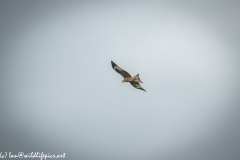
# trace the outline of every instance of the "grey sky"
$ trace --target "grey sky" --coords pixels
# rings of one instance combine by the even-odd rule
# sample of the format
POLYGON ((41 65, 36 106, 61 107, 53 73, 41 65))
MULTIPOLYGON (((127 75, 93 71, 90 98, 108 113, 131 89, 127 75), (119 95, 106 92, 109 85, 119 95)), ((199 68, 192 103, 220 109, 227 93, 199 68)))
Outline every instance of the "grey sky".
POLYGON ((190 1, 146 2, 111 2, 41 1, 26 1, 0 1, 0 50, 1 54, 0 63, 0 96, 1 113, 0 120, 0 152, 42 152, 55 154, 66 153, 68 159, 152 160, 157 159, 182 160, 216 160, 236 160, 240 158, 239 99, 240 75, 239 71, 240 13, 240 4, 236 1, 204 1, 194 2, 190 1), (122 77, 111 68, 111 60, 127 71, 132 75, 139 73, 143 82, 142 86, 147 92, 135 89, 130 84, 122 83, 122 77))

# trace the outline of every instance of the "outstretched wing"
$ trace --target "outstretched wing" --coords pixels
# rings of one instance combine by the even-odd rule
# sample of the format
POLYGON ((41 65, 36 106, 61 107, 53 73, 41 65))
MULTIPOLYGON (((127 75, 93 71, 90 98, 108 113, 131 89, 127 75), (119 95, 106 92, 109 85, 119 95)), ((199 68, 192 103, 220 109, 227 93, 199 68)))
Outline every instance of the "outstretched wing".
POLYGON ((142 88, 140 84, 138 82, 132 81, 128 83, 132 84, 131 85, 137 89, 138 89, 142 90, 146 92, 146 90, 142 88))
POLYGON ((131 77, 131 75, 129 73, 122 69, 112 61, 111 60, 112 67, 113 69, 125 78, 127 77, 131 77))

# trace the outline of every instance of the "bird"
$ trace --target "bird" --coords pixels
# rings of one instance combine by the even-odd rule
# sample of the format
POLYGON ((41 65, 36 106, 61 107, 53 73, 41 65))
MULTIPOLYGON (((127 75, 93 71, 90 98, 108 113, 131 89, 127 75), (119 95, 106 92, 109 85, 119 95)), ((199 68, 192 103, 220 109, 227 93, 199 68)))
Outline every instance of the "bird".
POLYGON ((138 89, 142 90, 146 92, 146 90, 142 88, 140 84, 137 82, 143 83, 140 78, 138 73, 137 75, 132 77, 128 72, 122 69, 116 64, 112 61, 111 60, 112 68, 124 78, 122 81, 122 83, 124 82, 128 82, 134 87, 137 89, 138 89))

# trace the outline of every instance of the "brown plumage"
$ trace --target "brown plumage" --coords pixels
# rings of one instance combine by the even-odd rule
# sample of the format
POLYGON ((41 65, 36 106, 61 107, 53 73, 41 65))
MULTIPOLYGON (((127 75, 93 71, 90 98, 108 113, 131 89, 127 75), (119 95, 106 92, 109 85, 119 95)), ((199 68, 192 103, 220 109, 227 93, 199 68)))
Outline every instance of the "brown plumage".
POLYGON ((115 71, 119 73, 124 79, 123 78, 122 82, 128 82, 134 87, 137 89, 140 89, 145 91, 146 93, 146 90, 142 88, 140 84, 137 82, 143 83, 140 78, 138 73, 136 76, 132 77, 131 76, 129 73, 122 69, 112 61, 111 60, 112 67, 115 71))
POLYGON ((133 81, 143 83, 140 79, 139 74, 135 75, 137 76, 131 77, 125 77, 122 82, 129 82, 133 81))

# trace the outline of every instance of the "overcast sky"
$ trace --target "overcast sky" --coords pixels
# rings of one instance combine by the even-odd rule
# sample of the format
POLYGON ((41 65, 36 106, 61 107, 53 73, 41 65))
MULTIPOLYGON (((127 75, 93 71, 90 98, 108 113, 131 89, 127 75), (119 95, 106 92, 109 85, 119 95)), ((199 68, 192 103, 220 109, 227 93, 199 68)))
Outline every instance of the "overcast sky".
POLYGON ((240 156, 240 108, 240 66, 239 62, 240 42, 240 3, 236 1, 164 1, 127 2, 117 1, 113 2, 49 1, 13 1, 1 0, 0 5, 0 111, 0 152, 26 153, 33 152, 41 152, 55 154, 66 153, 66 159, 93 160, 204 160, 238 160, 240 156), (142 86, 147 92, 136 89, 127 83, 122 83, 122 77, 111 68, 111 60, 132 75, 140 74, 142 86))

